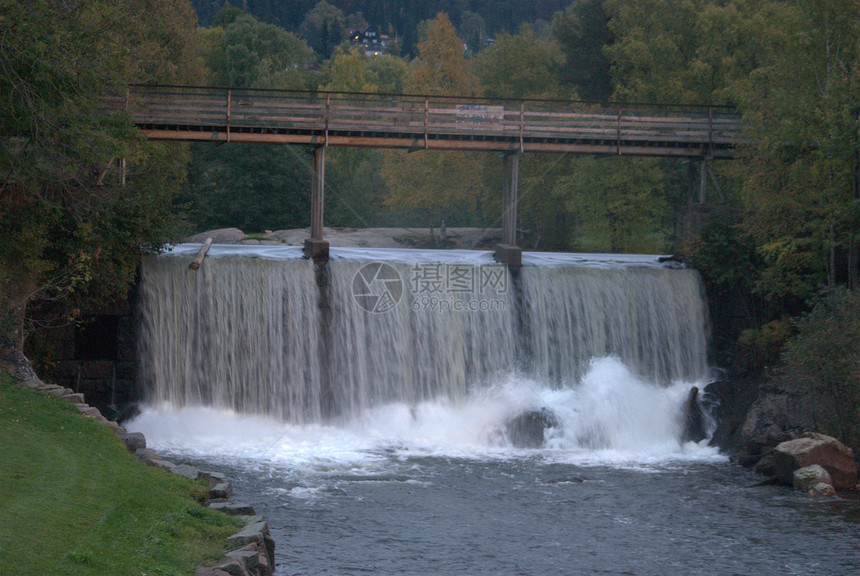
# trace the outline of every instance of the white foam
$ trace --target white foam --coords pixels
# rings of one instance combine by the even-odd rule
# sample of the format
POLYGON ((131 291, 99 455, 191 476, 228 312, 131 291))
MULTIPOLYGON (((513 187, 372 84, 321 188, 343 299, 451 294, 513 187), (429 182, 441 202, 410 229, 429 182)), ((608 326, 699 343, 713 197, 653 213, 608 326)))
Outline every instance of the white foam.
POLYGON ((473 391, 462 401, 443 399, 415 404, 391 403, 370 408, 351 420, 337 423, 293 425, 266 418, 245 416, 228 411, 192 406, 179 410, 166 407, 149 407, 127 427, 144 433, 151 447, 192 457, 270 465, 314 473, 342 473, 347 470, 369 473, 385 469, 386 460, 415 456, 430 456, 487 459, 540 458, 546 461, 645 468, 674 461, 723 460, 716 449, 701 443, 679 443, 681 410, 691 383, 680 383, 664 388, 638 380, 617 359, 607 358, 593 361, 590 370, 577 386, 554 390, 537 382, 512 375, 494 385, 473 391), (546 447, 536 451, 512 448, 505 435, 505 423, 516 414, 544 407, 551 409, 560 424, 547 431, 546 447))

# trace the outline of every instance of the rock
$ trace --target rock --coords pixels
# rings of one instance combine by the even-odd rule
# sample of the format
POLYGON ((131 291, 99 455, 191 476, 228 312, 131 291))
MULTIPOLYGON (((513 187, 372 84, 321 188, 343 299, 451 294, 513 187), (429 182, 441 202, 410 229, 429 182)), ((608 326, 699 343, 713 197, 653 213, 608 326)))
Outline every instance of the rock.
POLYGON ((754 466, 754 472, 771 477, 775 477, 777 473, 776 468, 775 456, 773 452, 771 452, 760 458, 754 466))
POLYGON ((252 576, 250 571, 246 567, 242 561, 234 558, 225 558, 222 562, 213 567, 214 569, 230 575, 231 576, 252 576))
POLYGON ((212 237, 215 244, 232 244, 237 243, 247 236, 242 230, 235 228, 224 228, 201 233, 192 236, 186 239, 186 242, 195 243, 203 243, 207 238, 212 237))
POLYGON ((232 486, 230 482, 221 482, 210 488, 209 495, 210 499, 230 499, 232 496, 232 486))
POLYGON ((254 508, 250 505, 242 503, 227 501, 229 502, 212 502, 208 504, 209 508, 220 511, 226 514, 234 516, 252 516, 256 514, 254 508))
POLYGON ((252 571, 257 568, 258 564, 259 556, 255 546, 249 546, 239 550, 235 550, 227 553, 226 558, 233 559, 240 561, 248 570, 252 571))
POLYGON ((15 348, 0 347, 0 367, 7 369, 13 378, 17 381, 33 388, 46 385, 36 374, 31 365, 27 357, 19 350, 15 348))
POLYGON ((263 544, 266 537, 269 533, 268 525, 262 517, 257 516, 239 532, 227 538, 228 545, 235 548, 240 548, 252 543, 259 544, 263 544))
MULTIPOLYGON (((813 423, 800 404, 798 399, 785 393, 775 391, 763 393, 751 406, 740 431, 740 442, 747 454, 760 455, 780 443, 795 438, 812 427, 813 423)), ((792 481, 789 474, 788 483, 792 481)))
POLYGON ((827 483, 821 482, 812 487, 809 491, 810 496, 817 495, 828 496, 835 495, 836 492, 832 485, 827 483))
POLYGON ((555 478, 547 481, 548 484, 580 484, 585 482, 584 478, 576 476, 564 476, 566 477, 555 478))
POLYGON ((690 389, 684 408, 684 416, 682 433, 681 438, 681 442, 699 442, 707 438, 706 423, 705 415, 699 397, 699 389, 694 386, 690 389))
POLYGON ((833 437, 811 432, 803 437, 781 443, 774 450, 776 474, 780 481, 788 485, 793 484, 793 474, 795 470, 816 464, 820 465, 830 474, 832 481, 832 486, 837 489, 852 489, 857 481, 857 473, 853 452, 833 437))
POLYGON ((199 470, 195 467, 188 465, 181 464, 183 465, 177 465, 172 468, 171 472, 175 474, 189 479, 197 482, 199 475, 199 470))
POLYGON ((509 420, 505 425, 507 438, 515 448, 542 448, 545 438, 544 433, 546 428, 551 428, 558 424, 557 418, 549 409, 544 407, 539 410, 528 410, 509 420))
POLYGON ((174 463, 162 458, 159 453, 153 450, 144 448, 136 451, 135 454, 138 458, 148 465, 165 469, 169 471, 176 465, 174 463))
POLYGON ((832 481, 830 475, 822 466, 816 464, 797 469, 793 473, 793 485, 795 489, 806 491, 812 490, 817 484, 822 483, 827 484, 832 486, 832 481))
POLYGON ((97 419, 103 418, 100 411, 95 407, 90 406, 85 404, 78 404, 77 407, 79 411, 85 416, 93 419, 97 419))
POLYGON ((217 568, 211 567, 198 567, 195 572, 195 576, 230 576, 230 574, 221 570, 217 568))
POLYGON ((146 448, 146 440, 144 434, 137 432, 129 433, 122 436, 122 441, 129 452, 136 453, 138 450, 146 448))
POLYGON ((216 485, 220 483, 226 482, 226 476, 221 473, 205 471, 199 471, 198 474, 197 480, 202 482, 206 482, 211 489, 216 485))

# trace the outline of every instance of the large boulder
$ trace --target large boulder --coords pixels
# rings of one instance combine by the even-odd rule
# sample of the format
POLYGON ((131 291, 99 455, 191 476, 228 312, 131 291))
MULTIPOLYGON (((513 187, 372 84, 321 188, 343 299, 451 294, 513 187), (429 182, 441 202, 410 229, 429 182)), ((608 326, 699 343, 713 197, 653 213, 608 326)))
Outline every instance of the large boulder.
POLYGON ((781 390, 764 390, 758 398, 751 404, 739 433, 739 442, 746 453, 751 456, 760 456, 766 453, 771 448, 783 442, 796 438, 805 431, 810 429, 814 424, 809 415, 803 408, 802 402, 797 398, 781 390))
POLYGON ((824 468, 829 474, 832 480, 832 486, 837 489, 853 489, 857 481, 857 471, 853 451, 834 438, 819 433, 809 433, 803 437, 781 443, 774 449, 774 461, 776 477, 784 484, 792 485, 794 481, 794 472, 799 469, 817 464, 824 468))
POLYGON ((557 426, 557 419, 552 411, 547 408, 542 408, 538 410, 530 410, 523 412, 512 418, 506 424, 506 432, 508 440, 515 448, 539 448, 543 446, 545 438, 544 433, 545 429, 557 426))

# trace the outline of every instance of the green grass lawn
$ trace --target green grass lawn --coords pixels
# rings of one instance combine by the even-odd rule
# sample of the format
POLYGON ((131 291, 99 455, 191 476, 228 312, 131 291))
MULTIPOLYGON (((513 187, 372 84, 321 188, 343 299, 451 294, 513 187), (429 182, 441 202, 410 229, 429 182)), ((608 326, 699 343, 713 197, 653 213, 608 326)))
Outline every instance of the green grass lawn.
POLYGON ((126 451, 119 438, 105 426, 80 415, 72 404, 16 384, 4 373, 0 373, 0 573, 4 576, 143 575, 156 576, 193 574, 196 566, 223 556, 225 538, 239 529, 238 520, 200 506, 197 501, 205 495, 201 485, 141 463, 126 451))

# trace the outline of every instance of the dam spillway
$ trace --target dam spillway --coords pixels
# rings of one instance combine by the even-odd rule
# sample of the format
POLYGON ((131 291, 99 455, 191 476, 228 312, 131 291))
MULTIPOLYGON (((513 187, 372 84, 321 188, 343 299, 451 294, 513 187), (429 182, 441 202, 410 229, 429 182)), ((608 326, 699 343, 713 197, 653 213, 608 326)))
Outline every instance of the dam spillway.
POLYGON ((187 268, 199 245, 179 245, 167 253, 145 259, 141 270, 140 299, 141 328, 139 358, 141 384, 150 405, 169 404, 175 407, 206 406, 274 417, 286 422, 305 423, 354 416, 381 404, 400 403, 412 406, 435 399, 458 403, 475 391, 495 385, 512 373, 555 389, 574 388, 595 358, 616 358, 636 376, 658 388, 678 381, 693 382, 707 378, 707 315, 699 275, 693 270, 664 265, 656 256, 585 255, 525 253, 522 268, 513 272, 493 261, 490 252, 362 249, 335 248, 323 274, 318 274, 312 262, 301 258, 300 248, 276 246, 214 246, 198 272, 187 268))

